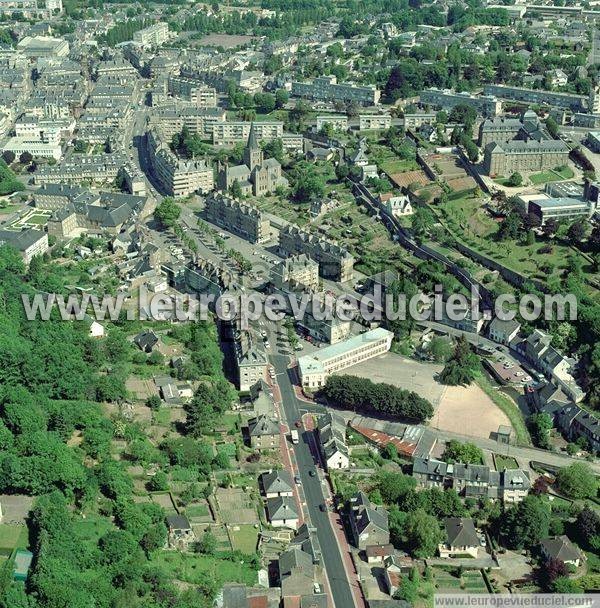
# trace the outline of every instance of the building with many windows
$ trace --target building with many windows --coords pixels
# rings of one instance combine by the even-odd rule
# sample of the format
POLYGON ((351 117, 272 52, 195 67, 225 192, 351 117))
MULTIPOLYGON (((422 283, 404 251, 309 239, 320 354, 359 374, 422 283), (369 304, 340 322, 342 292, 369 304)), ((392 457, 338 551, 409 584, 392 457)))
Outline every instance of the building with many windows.
POLYGON ((234 145, 242 141, 248 141, 250 134, 252 129, 258 141, 268 141, 283 137, 283 122, 274 121, 266 122, 225 121, 216 123, 212 125, 212 141, 214 145, 234 145))
POLYGON ((205 212, 207 220, 254 243, 260 243, 266 241, 270 238, 270 223, 260 210, 253 206, 243 203, 225 195, 212 193, 206 200, 205 212))
POLYGON ((585 109, 588 101, 585 96, 568 93, 564 93, 556 92, 497 84, 485 84, 484 89, 484 95, 494 96, 499 99, 522 102, 530 104, 535 104, 546 105, 557 108, 569 109, 575 111, 581 111, 585 109))
POLYGON ((345 283, 353 278, 354 257, 344 248, 329 240, 306 231, 292 224, 287 224, 279 233, 279 252, 286 256, 305 254, 318 263, 320 276, 326 278, 345 283))
POLYGON ((168 91, 173 95, 190 102, 199 108, 217 108, 217 98, 216 89, 207 85, 196 79, 182 76, 176 76, 170 75, 168 79, 168 91))
POLYGON ((569 147, 561 140, 544 140, 540 141, 532 140, 515 140, 505 143, 492 143, 486 146, 484 153, 484 169, 489 176, 508 176, 515 172, 534 172, 566 165, 569 157, 569 147))
POLYGON ((338 83, 336 77, 332 75, 325 75, 306 82, 292 82, 292 88, 291 92, 293 96, 308 98, 313 100, 351 102, 365 106, 371 106, 379 103, 381 93, 375 86, 364 86, 347 83, 338 83))
POLYGON ((456 92, 448 89, 444 90, 435 88, 431 88, 421 92, 420 97, 420 103, 424 105, 428 105, 445 110, 451 110, 458 105, 467 105, 473 108, 480 114, 484 116, 496 116, 502 111, 502 103, 495 96, 486 94, 487 95, 477 96, 464 92, 456 92))
POLYGON ((167 22, 161 21, 143 29, 133 33, 133 41, 144 46, 159 46, 168 40, 169 36, 169 30, 167 22))
POLYGON ((388 114, 359 114, 359 130, 384 130, 390 128, 391 124, 391 116, 388 114))
POLYGON ((29 264, 32 258, 37 255, 42 255, 49 249, 48 234, 40 230, 27 229, 22 231, 4 230, 0 230, 0 245, 8 245, 16 249, 20 254, 25 264, 29 264))
POLYGON ((393 333, 382 328, 377 328, 358 335, 354 336, 343 342, 338 343, 319 350, 309 355, 302 356, 298 360, 298 368, 302 386, 311 390, 316 390, 324 385, 328 376, 364 361, 386 353, 390 350, 393 337, 393 333))
POLYGON ((211 191, 214 187, 213 169, 203 160, 182 158, 175 154, 163 140, 163 134, 156 128, 151 128, 146 134, 150 165, 154 175, 166 193, 174 197, 184 196, 199 191, 205 193, 211 191))

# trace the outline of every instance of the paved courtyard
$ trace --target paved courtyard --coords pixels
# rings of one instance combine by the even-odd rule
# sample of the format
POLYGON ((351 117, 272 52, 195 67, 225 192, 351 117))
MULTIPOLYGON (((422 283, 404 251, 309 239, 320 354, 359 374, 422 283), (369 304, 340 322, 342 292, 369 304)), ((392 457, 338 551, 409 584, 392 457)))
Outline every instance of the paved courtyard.
POLYGON ((475 437, 488 438, 497 431, 499 425, 510 425, 508 418, 477 385, 452 387, 440 384, 436 379, 437 374, 442 370, 444 366, 411 360, 395 353, 388 353, 380 357, 372 359, 346 369, 341 373, 368 378, 375 382, 386 382, 401 388, 413 391, 433 404, 435 413, 429 425, 437 429, 475 437))

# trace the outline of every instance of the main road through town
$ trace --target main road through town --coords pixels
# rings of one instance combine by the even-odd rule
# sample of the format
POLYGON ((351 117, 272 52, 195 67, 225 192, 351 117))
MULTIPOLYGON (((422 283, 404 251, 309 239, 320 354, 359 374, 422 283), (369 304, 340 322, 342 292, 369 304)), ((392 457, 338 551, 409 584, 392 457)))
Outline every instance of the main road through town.
MULTIPOLYGON (((304 431, 301 435, 300 442, 294 446, 294 450, 299 473, 302 482, 311 524, 316 528, 321 548, 324 566, 326 570, 332 595, 336 608, 352 608, 356 606, 355 601, 342 559, 337 538, 331 525, 328 512, 320 510, 319 506, 325 502, 322 477, 318 475, 311 476, 309 471, 316 471, 316 463, 310 448, 310 444, 308 435, 309 431, 304 431)), ((277 381, 280 390, 284 414, 290 428, 294 428, 295 421, 300 420, 301 416, 299 409, 300 402, 297 397, 289 375, 289 358, 281 354, 272 354, 271 361, 275 369, 277 381)))

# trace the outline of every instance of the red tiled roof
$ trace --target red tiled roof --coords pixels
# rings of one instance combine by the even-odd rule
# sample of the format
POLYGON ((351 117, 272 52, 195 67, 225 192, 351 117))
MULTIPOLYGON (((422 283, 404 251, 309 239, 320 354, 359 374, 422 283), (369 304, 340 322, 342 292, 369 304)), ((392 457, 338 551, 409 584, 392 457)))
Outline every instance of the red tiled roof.
POLYGON ((397 437, 389 435, 380 431, 364 427, 352 425, 353 428, 372 442, 382 447, 384 447, 390 443, 392 443, 397 449, 399 453, 408 456, 413 456, 414 453, 417 447, 417 443, 402 440, 397 437))
POLYGON ((248 598, 248 608, 268 608, 268 597, 266 595, 253 597, 248 598))
POLYGON ((392 544, 384 544, 382 545, 370 545, 366 547, 365 552, 368 557, 384 557, 393 554, 394 548, 392 544))

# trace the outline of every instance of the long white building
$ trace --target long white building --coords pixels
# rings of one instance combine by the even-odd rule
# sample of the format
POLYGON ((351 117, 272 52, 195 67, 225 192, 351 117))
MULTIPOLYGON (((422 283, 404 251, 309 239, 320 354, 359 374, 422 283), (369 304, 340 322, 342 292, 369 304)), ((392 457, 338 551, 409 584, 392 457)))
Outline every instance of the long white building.
POLYGON ((298 368, 302 386, 312 390, 322 387, 330 374, 341 371, 361 362, 386 353, 390 350, 394 333, 382 328, 377 328, 352 337, 347 340, 319 350, 311 354, 300 357, 298 361, 298 368))

